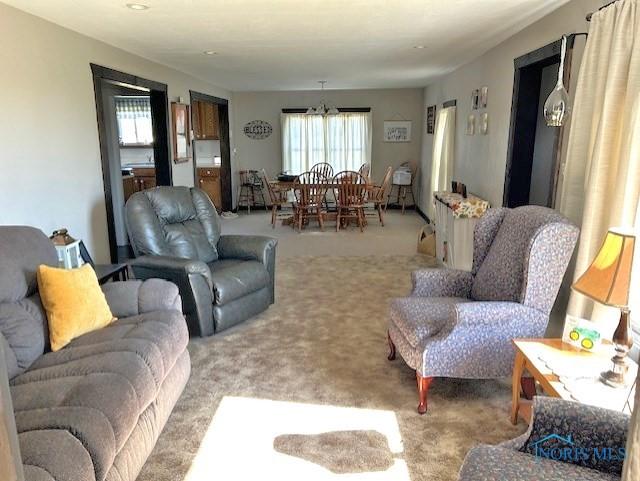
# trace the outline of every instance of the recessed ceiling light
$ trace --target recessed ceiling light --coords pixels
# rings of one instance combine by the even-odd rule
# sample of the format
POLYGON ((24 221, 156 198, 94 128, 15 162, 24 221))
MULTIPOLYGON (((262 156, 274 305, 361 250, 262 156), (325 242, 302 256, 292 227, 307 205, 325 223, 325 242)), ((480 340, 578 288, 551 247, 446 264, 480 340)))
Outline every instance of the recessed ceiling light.
POLYGON ((423 49, 426 47, 423 45, 417 45, 412 48, 416 49, 423 49))
POLYGON ((205 55, 217 55, 218 52, 211 50, 207 50, 203 52, 205 55))
POLYGON ((127 3, 126 6, 130 9, 140 11, 149 9, 149 6, 144 4, 136 3, 127 3))

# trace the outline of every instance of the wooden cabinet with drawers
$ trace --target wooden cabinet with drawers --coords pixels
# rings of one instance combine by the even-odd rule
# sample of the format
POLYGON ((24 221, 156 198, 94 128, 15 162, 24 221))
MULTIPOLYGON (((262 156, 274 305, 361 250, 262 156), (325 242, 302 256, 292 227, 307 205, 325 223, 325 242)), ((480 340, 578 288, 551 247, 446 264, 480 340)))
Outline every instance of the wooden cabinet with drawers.
POLYGON ((222 206, 221 191, 220 167, 200 167, 195 170, 197 171, 198 187, 208 194, 218 211, 220 211, 222 206))
POLYGON ((156 175, 155 168, 134 168, 133 171, 134 176, 135 192, 140 191, 156 187, 156 175))
POLYGON ((217 104, 203 101, 194 101, 192 104, 192 111, 193 131, 195 140, 219 140, 219 125, 218 108, 217 104))

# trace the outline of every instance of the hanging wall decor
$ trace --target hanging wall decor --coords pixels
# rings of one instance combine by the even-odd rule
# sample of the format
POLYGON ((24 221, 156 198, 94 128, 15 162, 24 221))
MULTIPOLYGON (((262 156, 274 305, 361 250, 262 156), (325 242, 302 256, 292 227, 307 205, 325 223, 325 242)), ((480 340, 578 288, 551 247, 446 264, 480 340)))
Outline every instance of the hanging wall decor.
POLYGON ((481 108, 483 109, 487 107, 488 103, 488 88, 487 86, 483 86, 480 90, 480 98, 479 103, 481 108))
POLYGON ((434 105, 432 106, 427 107, 427 113, 426 122, 427 134, 434 134, 436 107, 435 105, 434 105))
POLYGON ((476 110, 479 108, 480 94, 480 90, 475 88, 472 92, 471 101, 471 106, 472 110, 476 110))
POLYGON ((489 126, 489 116, 487 112, 484 112, 481 116, 480 121, 480 125, 479 129, 481 134, 483 135, 487 135, 489 126))
POLYGON ((174 164, 188 162, 190 158, 189 148, 190 140, 189 131, 190 133, 189 118, 189 106, 186 104, 171 102, 172 128, 172 140, 174 164))
POLYGON ((411 140, 412 121, 407 121, 403 120, 401 121, 384 121, 384 125, 383 142, 410 142, 411 140))
POLYGON ((245 135, 249 138, 256 140, 260 140, 265 139, 272 134, 273 129, 270 123, 266 121, 260 120, 254 120, 249 122, 244 126, 243 131, 245 135))
POLYGON ((475 127, 476 119, 474 114, 470 114, 467 119, 466 131, 466 135, 475 135, 475 127))

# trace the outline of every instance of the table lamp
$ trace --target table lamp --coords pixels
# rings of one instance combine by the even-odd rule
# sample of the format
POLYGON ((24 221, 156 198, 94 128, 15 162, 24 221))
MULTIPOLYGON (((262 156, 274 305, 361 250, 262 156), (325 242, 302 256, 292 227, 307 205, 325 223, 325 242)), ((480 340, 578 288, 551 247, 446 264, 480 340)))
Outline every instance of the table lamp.
POLYGON ((630 311, 628 305, 635 241, 635 235, 609 229, 601 248, 590 266, 572 286, 574 290, 602 304, 619 308, 621 313, 619 322, 612 339, 615 350, 615 354, 612 359, 613 365, 611 369, 601 374, 601 379, 604 383, 613 387, 622 387, 626 385, 626 375, 629 367, 626 356, 633 344, 633 340, 630 325, 630 311))

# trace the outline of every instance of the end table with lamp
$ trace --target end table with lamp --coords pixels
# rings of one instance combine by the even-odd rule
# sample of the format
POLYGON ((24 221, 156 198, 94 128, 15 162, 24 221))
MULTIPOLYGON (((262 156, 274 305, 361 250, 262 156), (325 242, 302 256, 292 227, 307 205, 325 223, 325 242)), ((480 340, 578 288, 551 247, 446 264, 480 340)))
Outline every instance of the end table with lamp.
POLYGON ((590 266, 572 286, 574 290, 604 305, 619 308, 621 313, 618 325, 614 332, 612 339, 615 349, 611 368, 601 374, 601 378, 604 383, 613 387, 625 387, 628 383, 629 362, 627 358, 627 354, 633 345, 633 338, 630 324, 629 295, 635 243, 635 235, 623 231, 610 229, 607 234, 601 248, 590 266))
POLYGON ((71 269, 79 267, 85 263, 91 264, 101 285, 110 280, 120 280, 124 281, 128 279, 128 264, 124 263, 112 264, 96 264, 91 257, 83 241, 74 239, 68 232, 67 228, 62 228, 53 232, 50 238, 52 240, 58 256, 59 266, 66 269, 71 269))
MULTIPOLYGON (((530 400, 520 398, 521 391, 532 391, 531 386, 523 386, 523 372, 528 371, 547 395, 630 413, 633 407, 633 394, 637 387, 630 381, 636 377, 638 364, 626 357, 633 344, 628 304, 635 243, 635 235, 617 230, 609 230, 601 248, 590 266, 572 286, 574 290, 602 304, 619 308, 621 312, 620 319, 612 339, 593 349, 583 349, 559 339, 513 339, 516 352, 512 382, 513 395, 512 400, 511 420, 515 425, 519 415, 528 421, 530 417, 530 400)), ((592 347, 592 342, 586 345, 592 347)))

